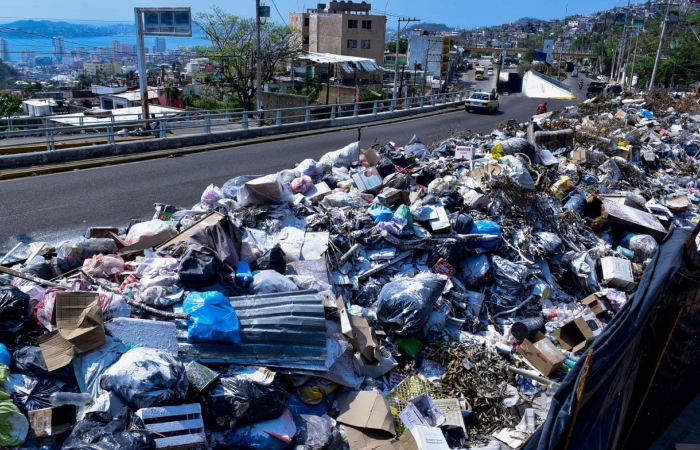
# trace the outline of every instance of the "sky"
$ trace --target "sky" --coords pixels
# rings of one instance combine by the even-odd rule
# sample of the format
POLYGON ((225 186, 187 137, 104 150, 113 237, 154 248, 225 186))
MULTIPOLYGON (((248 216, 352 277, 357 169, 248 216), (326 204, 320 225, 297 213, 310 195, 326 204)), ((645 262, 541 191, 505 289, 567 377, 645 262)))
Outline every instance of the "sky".
MULTIPOLYGON (((626 6, 627 0, 587 0, 568 3, 560 0, 376 0, 370 2, 374 10, 385 12, 389 17, 388 28, 396 28, 396 16, 415 17, 424 22, 443 23, 452 27, 472 28, 513 22, 525 16, 545 20, 564 17, 568 9, 568 14, 586 14, 615 7, 626 6)), ((250 17, 254 16, 255 0, 125 0, 113 1, 91 0, 0 0, 0 24, 22 19, 64 20, 70 22, 84 21, 107 24, 117 22, 134 22, 134 7, 190 6, 194 13, 208 10, 212 5, 217 5, 232 14, 250 17)), ((308 8, 317 6, 318 1, 288 0, 262 0, 271 8, 272 20, 280 23, 288 21, 289 12, 301 12, 308 8)), ((635 0, 631 3, 644 3, 639 0, 635 0)))

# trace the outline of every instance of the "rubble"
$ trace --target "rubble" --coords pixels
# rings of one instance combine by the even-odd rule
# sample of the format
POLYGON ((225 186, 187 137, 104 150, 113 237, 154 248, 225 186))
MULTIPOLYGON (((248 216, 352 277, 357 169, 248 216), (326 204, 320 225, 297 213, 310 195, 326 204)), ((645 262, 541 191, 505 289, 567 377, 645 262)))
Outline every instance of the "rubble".
POLYGON ((128 229, 96 228, 51 250, 41 243, 25 263, 0 268, 0 351, 0 446, 30 448, 79 448, 87 442, 109 448, 241 448, 302 449, 517 448, 544 422, 556 388, 628 300, 670 226, 698 226, 700 133, 697 101, 654 92, 645 98, 615 98, 538 118, 538 123, 502 125, 490 135, 460 133, 428 146, 414 136, 404 147, 376 141, 366 150, 356 143, 276 174, 243 176, 205 190, 199 203, 188 208, 157 204, 153 220, 132 222, 128 229), (57 405, 54 393, 69 394, 57 405))

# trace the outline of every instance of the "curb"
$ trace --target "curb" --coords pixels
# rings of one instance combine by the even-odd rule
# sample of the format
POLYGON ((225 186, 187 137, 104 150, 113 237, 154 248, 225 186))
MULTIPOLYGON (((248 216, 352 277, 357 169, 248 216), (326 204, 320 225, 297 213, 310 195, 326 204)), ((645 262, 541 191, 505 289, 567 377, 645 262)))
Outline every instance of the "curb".
POLYGON ((426 113, 360 124, 291 133, 278 134, 243 140, 218 143, 205 145, 154 151, 122 156, 99 158, 68 163, 40 166, 35 166, 14 170, 0 171, 0 181, 38 175, 43 175, 110 165, 115 165, 154 159, 239 147, 247 145, 311 136, 385 125, 461 111, 463 104, 455 104, 453 108, 446 108, 426 113))

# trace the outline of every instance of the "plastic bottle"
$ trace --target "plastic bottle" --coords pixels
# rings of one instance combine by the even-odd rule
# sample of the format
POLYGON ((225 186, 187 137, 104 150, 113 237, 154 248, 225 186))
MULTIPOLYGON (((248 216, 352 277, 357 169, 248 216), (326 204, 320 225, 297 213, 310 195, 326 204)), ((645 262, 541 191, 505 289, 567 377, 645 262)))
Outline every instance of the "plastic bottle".
POLYGON ((4 344, 0 343, 0 364, 3 364, 9 368, 10 366, 11 360, 11 356, 8 350, 4 344))
POLYGON ((53 406, 71 405, 82 406, 87 406, 92 402, 92 398, 90 394, 84 393, 57 392, 50 395, 50 401, 53 406))
POLYGON ((236 277, 239 282, 243 287, 247 286, 249 282, 253 280, 253 276, 248 263, 244 261, 239 261, 237 270, 236 271, 236 277))

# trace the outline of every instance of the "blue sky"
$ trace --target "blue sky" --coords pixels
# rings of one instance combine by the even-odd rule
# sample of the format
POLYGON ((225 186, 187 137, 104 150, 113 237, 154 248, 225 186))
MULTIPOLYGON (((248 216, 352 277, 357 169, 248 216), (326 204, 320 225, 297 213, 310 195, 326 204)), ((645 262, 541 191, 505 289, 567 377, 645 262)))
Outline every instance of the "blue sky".
MULTIPOLYGON (((444 23, 453 27, 471 28, 486 25, 492 25, 515 21, 523 17, 532 17, 540 19, 564 18, 568 2, 559 0, 380 0, 370 1, 376 11, 386 11, 389 16, 389 28, 396 28, 396 20, 391 15, 416 17, 426 22, 444 23)), ((212 5, 219 5, 233 14, 250 17, 254 15, 255 0, 125 0, 113 1, 91 0, 24 0, 20 1, 0 0, 0 22, 8 22, 19 19, 42 19, 76 21, 110 21, 133 22, 133 8, 137 6, 161 7, 166 6, 191 6, 195 12, 206 10, 212 5)), ((271 8, 273 21, 281 22, 280 15, 287 21, 289 12, 299 12, 307 8, 316 6, 317 1, 289 0, 263 0, 271 8), (278 15, 273 2, 280 11, 278 15)), ((584 14, 626 5, 628 0, 586 0, 568 3, 568 14, 584 14)), ((636 0, 631 3, 644 3, 636 0)))

